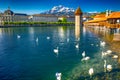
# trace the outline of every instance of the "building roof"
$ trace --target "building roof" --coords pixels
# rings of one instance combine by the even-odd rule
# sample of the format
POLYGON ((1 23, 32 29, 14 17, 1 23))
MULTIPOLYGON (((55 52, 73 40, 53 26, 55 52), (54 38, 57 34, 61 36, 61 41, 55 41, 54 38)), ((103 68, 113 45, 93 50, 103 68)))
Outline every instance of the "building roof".
POLYGON ((16 13, 13 15, 22 16, 27 16, 27 14, 20 13, 16 13))
POLYGON ((104 14, 98 14, 93 18, 96 19, 105 19, 106 17, 106 15, 104 14))
POLYGON ((82 15, 82 11, 79 6, 75 12, 75 15, 82 15))
POLYGON ((90 20, 83 23, 93 23, 106 21, 108 20, 106 19, 110 19, 117 18, 115 19, 120 18, 120 12, 112 12, 107 18, 105 14, 99 14, 95 16, 93 20, 90 20))
POLYGON ((35 14, 32 16, 41 17, 41 16, 48 17, 57 17, 57 16, 49 14, 35 14))
POLYGON ((108 18, 104 19, 106 18, 102 19, 99 19, 86 21, 85 23, 94 23, 104 21, 108 20, 106 19, 108 18))
POLYGON ((9 9, 5 10, 4 14, 7 15, 13 15, 14 13, 15 12, 11 11, 9 7, 7 8, 9 9))
POLYGON ((112 12, 108 17, 108 19, 113 18, 120 18, 120 12, 112 12))

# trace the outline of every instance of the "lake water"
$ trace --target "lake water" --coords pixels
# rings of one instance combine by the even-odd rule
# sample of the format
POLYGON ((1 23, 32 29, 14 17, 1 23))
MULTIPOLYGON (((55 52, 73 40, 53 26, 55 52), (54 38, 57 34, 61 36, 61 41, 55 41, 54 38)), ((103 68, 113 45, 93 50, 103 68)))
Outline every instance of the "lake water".
MULTIPOLYGON (((99 77, 107 78, 111 80, 113 78, 117 78, 113 80, 118 80, 118 77, 114 77, 112 73, 110 76, 110 72, 104 72, 104 60, 106 60, 107 64, 113 65, 112 66, 112 72, 116 74, 119 72, 119 66, 118 59, 113 59, 112 56, 114 55, 106 56, 103 59, 101 56, 101 52, 104 51, 111 49, 109 46, 107 39, 102 38, 100 34, 96 34, 93 32, 84 28, 83 31, 79 31, 79 29, 76 29, 72 26, 65 27, 59 26, 55 27, 23 27, 19 28, 15 27, 7 28, 0 28, 0 80, 56 80, 56 75, 55 77, 56 72, 58 72, 62 73, 62 80, 83 80, 88 79, 86 80, 92 79, 99 80, 99 77), (83 50, 87 54, 85 55, 90 57, 90 59, 86 61, 82 61, 81 62, 83 50), (90 77, 88 71, 90 68, 94 68, 94 73, 92 77, 90 77), (100 41, 105 41, 106 45, 103 47, 100 46, 100 41), (59 52, 58 53, 58 54, 53 51, 58 47, 59 52), (76 49, 76 45, 78 46, 76 49)), ((117 54, 117 52, 113 51, 114 54, 117 54)))

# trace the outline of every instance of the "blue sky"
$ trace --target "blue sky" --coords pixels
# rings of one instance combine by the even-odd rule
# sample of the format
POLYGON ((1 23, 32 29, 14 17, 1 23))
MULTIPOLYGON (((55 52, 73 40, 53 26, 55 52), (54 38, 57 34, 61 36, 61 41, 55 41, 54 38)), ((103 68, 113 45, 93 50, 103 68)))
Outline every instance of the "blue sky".
POLYGON ((31 14, 38 13, 51 9, 53 6, 64 5, 64 6, 76 9, 79 5, 80 6, 83 12, 90 12, 99 11, 97 12, 106 11, 104 10, 108 9, 116 11, 120 11, 120 0, 0 0, 0 12, 4 12, 4 9, 5 11, 8 7, 8 5, 11 9, 13 11, 17 13, 24 13, 31 14))

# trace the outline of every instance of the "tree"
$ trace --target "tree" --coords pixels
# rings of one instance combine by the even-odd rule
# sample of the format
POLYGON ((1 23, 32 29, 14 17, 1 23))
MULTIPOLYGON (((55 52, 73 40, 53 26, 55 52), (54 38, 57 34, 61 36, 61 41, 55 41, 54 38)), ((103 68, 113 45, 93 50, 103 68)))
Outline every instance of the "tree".
POLYGON ((65 18, 63 18, 62 22, 67 22, 67 19, 65 18))

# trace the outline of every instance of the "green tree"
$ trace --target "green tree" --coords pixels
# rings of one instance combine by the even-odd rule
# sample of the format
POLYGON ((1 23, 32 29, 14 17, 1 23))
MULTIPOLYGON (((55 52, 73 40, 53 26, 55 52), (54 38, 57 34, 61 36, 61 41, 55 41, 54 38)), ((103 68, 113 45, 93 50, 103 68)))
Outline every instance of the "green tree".
POLYGON ((62 22, 67 22, 67 19, 65 18, 63 18, 62 22))

